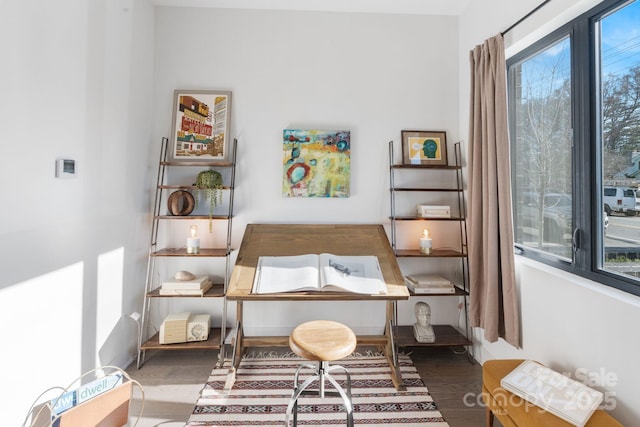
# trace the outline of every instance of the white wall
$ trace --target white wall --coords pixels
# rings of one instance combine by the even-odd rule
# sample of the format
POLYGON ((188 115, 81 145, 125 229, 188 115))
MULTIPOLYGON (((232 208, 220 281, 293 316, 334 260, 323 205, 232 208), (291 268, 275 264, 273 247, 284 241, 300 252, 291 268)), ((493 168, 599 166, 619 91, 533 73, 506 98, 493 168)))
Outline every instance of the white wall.
MULTIPOLYGON (((239 139, 235 213, 233 235, 234 247, 238 247, 246 224, 259 222, 376 223, 389 224, 388 140, 399 142, 401 129, 446 130, 450 142, 458 141, 457 18, 371 14, 198 9, 158 7, 156 26, 156 101, 154 138, 157 143, 171 132, 171 103, 174 89, 223 89, 233 91, 231 136, 239 139), (282 130, 288 128, 351 129, 351 197, 344 199, 287 199, 282 196, 282 130)), ((327 305, 272 303, 245 309, 245 323, 252 333, 286 333, 306 316, 320 316, 329 308, 343 316, 342 320, 361 332, 381 328, 385 314, 376 304, 361 304, 356 311, 327 305)), ((455 301, 451 301, 453 322, 457 321, 455 301)))
MULTIPOLYGON (((637 385, 640 380, 640 372, 637 368, 637 354, 640 350, 640 343, 634 330, 640 322, 640 298, 595 283, 520 257, 516 257, 517 282, 519 302, 521 308, 522 348, 517 350, 501 340, 495 343, 489 343, 483 339, 482 330, 474 329, 475 355, 480 361, 496 358, 533 358, 557 370, 577 376, 587 372, 603 384, 593 384, 606 393, 606 406, 619 421, 626 425, 637 425, 640 417, 637 395, 637 385)), ((515 2, 504 0, 492 0, 472 3, 460 21, 461 134, 466 134, 468 125, 468 107, 469 71, 468 53, 473 47, 508 27, 538 5, 538 0, 515 2)), ((585 1, 555 0, 505 36, 507 54, 511 55, 570 19, 589 9, 597 1, 589 0, 585 1)))
POLYGON ((150 167, 148 157, 151 110, 153 8, 144 0, 91 1, 69 0, 54 2, 34 1, 4 2, 0 8, 0 55, 4 60, 0 72, 0 123, 3 133, 0 194, 4 204, 0 217, 0 333, 2 337, 0 406, 4 425, 20 425, 30 404, 41 391, 53 386, 66 386, 83 372, 108 363, 126 366, 134 355, 136 326, 122 316, 140 309, 148 229, 150 167), (78 177, 66 180, 54 178, 55 159, 63 155, 77 160, 78 177))

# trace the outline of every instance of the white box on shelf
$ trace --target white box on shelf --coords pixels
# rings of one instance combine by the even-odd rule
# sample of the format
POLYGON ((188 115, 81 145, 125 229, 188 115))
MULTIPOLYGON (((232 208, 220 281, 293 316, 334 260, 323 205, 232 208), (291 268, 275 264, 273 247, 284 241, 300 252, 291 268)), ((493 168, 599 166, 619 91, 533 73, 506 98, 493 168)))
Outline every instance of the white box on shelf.
POLYGON ((417 205, 417 215, 422 217, 429 218, 451 218, 451 211, 450 206, 444 205, 417 205))
POLYGON ((187 341, 187 325, 191 314, 188 312, 169 314, 161 324, 159 336, 159 343, 164 344, 183 343, 187 341))

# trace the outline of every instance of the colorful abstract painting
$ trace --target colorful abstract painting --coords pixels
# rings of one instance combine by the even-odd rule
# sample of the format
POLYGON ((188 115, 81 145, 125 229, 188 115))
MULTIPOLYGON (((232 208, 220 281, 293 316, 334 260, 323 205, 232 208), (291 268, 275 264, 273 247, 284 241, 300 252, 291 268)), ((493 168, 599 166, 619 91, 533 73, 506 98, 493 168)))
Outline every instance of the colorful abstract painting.
POLYGON ((350 196, 350 131, 322 130, 292 130, 288 129, 283 131, 283 195, 289 197, 331 197, 344 198, 350 196))

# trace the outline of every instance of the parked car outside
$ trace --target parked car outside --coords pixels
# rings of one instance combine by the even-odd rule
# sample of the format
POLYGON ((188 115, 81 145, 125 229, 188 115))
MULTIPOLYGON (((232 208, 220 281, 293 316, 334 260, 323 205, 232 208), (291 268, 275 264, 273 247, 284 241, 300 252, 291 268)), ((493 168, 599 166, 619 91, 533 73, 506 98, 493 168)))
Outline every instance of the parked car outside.
POLYGON ((632 216, 636 214, 636 193, 634 189, 629 187, 621 187, 605 186, 603 190, 603 200, 605 212, 609 215, 613 213, 622 213, 626 215, 632 216))
MULTIPOLYGON (((543 207, 544 223, 543 238, 546 243, 553 243, 565 244, 571 239, 572 233, 572 200, 570 195, 565 193, 547 193, 543 199, 543 207)), ((526 192, 524 195, 524 201, 521 211, 522 218, 520 220, 523 229, 531 235, 537 235, 539 228, 539 223, 537 217, 538 213, 538 196, 532 192, 526 192)), ((603 211, 602 221, 603 233, 606 237, 609 224, 609 216, 605 208, 603 211)))
MULTIPOLYGON (((544 242, 551 243, 565 244, 570 241, 572 233, 572 201, 570 195, 563 193, 546 193, 543 199, 543 219, 544 223, 542 237, 544 242)), ((523 193, 524 197, 521 213, 522 217, 520 221, 524 231, 532 236, 537 236, 541 227, 539 216, 540 208, 538 204, 539 199, 537 194, 532 192, 523 193)))

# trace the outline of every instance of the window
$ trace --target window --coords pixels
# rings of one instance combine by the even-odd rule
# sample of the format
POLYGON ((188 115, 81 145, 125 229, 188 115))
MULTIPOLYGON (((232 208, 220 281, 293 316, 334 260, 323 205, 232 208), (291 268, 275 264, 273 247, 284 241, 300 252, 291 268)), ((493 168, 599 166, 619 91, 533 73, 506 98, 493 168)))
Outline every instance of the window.
POLYGON ((514 134, 513 154, 515 161, 512 168, 514 193, 514 209, 515 241, 520 245, 553 254, 567 260, 571 258, 571 239, 573 228, 572 213, 571 146, 571 53, 569 36, 563 38, 512 67, 509 74, 512 81, 512 117, 515 130, 514 134), (548 200, 564 198, 564 202, 559 207, 548 200))
POLYGON ((640 199, 635 196, 640 194, 640 23, 640 1, 605 0, 596 7, 508 60, 509 116, 512 150, 512 175, 515 244, 523 255, 627 291, 640 296, 640 199))

